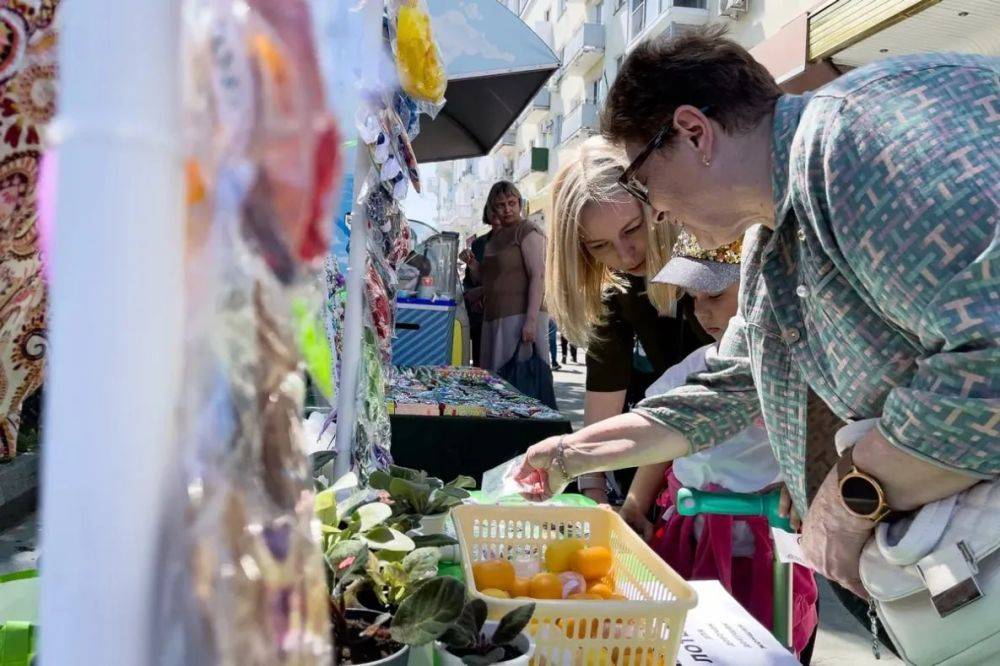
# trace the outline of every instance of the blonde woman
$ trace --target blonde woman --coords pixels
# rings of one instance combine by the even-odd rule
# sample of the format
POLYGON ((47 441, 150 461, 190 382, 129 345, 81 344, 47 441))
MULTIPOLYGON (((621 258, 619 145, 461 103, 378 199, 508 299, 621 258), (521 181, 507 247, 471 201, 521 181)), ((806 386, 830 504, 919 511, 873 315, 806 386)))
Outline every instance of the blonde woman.
MULTIPOLYGON (((651 278, 667 263, 675 237, 672 225, 654 220, 652 210, 638 202, 617 184, 628 162, 623 152, 596 136, 583 144, 578 159, 563 166, 554 178, 546 263, 546 305, 566 339, 588 351, 584 418, 586 426, 617 415, 644 395, 646 388, 666 370, 711 340, 677 303, 673 286, 651 283, 651 278)), ((608 500, 605 476, 591 475, 578 480, 581 492, 602 503, 608 500)), ((617 485, 626 486, 632 474, 619 474, 617 485)), ((617 488, 621 495, 628 488, 617 488)))

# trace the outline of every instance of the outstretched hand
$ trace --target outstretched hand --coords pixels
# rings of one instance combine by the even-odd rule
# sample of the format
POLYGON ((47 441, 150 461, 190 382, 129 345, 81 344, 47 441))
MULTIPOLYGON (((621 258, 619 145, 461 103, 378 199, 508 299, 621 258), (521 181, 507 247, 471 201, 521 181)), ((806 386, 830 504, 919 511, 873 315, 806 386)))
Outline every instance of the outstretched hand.
POLYGON ((570 481, 553 463, 561 437, 552 437, 530 447, 527 451, 522 466, 513 472, 512 477, 522 488, 522 496, 530 501, 538 502, 547 500, 563 491, 570 481))

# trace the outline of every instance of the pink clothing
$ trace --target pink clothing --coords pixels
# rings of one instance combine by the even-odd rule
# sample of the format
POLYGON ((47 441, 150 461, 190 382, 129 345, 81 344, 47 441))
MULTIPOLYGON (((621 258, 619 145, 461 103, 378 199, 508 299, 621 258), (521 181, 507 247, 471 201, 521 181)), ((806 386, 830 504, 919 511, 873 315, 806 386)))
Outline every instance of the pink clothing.
MULTIPOLYGON (((649 544, 660 556, 684 578, 690 580, 719 580, 740 604, 767 628, 772 627, 772 604, 773 594, 772 569, 773 547, 766 518, 717 515, 702 516, 703 528, 699 539, 696 534, 696 518, 679 515, 674 509, 676 494, 681 487, 669 466, 665 474, 665 488, 656 503, 670 515, 660 523, 649 544), (745 522, 753 536, 754 552, 752 557, 733 557, 733 527, 736 522, 745 522)), ((795 564, 793 572, 793 648, 798 655, 805 647, 818 623, 817 599, 818 591, 812 572, 795 564)), ((718 487, 710 487, 703 490, 725 490, 718 487)))

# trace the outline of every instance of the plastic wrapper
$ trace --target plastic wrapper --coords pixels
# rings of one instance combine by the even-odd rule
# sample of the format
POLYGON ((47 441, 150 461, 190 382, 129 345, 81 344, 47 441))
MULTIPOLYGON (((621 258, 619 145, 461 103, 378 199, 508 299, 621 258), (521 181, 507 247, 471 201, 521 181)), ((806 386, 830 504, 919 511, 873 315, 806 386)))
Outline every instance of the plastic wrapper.
POLYGON ((396 10, 395 33, 394 41, 397 69, 401 86, 408 95, 416 100, 439 106, 443 104, 447 81, 447 77, 440 52, 434 39, 430 16, 426 4, 423 0, 397 0, 393 4, 396 10))
POLYGON ((163 572, 163 587, 180 599, 163 617, 157 634, 172 642, 156 652, 164 662, 192 664, 328 664, 331 659, 329 605, 324 564, 313 529, 313 485, 300 425, 305 386, 298 343, 314 347, 323 336, 316 323, 318 260, 327 252, 330 199, 339 171, 337 134, 326 107, 312 45, 309 12, 304 0, 186 0, 184 4, 185 123, 188 152, 188 305, 184 391, 180 405, 179 453, 183 461, 183 531, 168 540, 173 554, 163 572))

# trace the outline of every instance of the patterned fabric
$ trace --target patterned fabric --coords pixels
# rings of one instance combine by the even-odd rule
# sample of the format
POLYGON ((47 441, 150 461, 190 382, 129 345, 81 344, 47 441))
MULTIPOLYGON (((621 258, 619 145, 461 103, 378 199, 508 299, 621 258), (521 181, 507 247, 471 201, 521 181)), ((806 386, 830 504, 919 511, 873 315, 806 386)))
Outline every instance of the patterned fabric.
POLYGON ((1000 471, 1000 245, 997 234, 1000 215, 1000 59, 946 54, 891 59, 853 71, 809 97, 785 96, 776 105, 773 134, 775 229, 754 228, 745 237, 739 314, 696 383, 642 403, 637 411, 685 433, 696 450, 726 439, 762 411, 774 451, 798 508, 807 508, 806 465, 813 452, 806 451, 806 398, 811 388, 840 420, 881 417, 880 431, 892 444, 924 460, 980 478, 994 478, 1000 471))
POLYGON ((36 0, 32 2, 13 0, 0 7, 0 171, 0 458, 15 456, 22 400, 41 386, 46 346, 46 294, 43 283, 37 237, 35 192, 42 146, 42 130, 54 114, 56 70, 55 30, 51 27, 59 0, 36 0))

